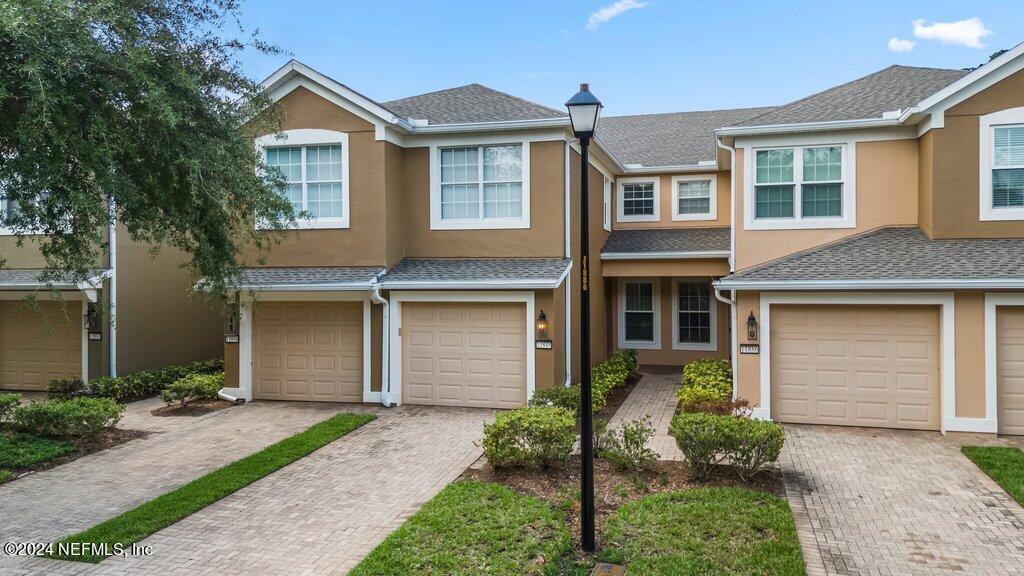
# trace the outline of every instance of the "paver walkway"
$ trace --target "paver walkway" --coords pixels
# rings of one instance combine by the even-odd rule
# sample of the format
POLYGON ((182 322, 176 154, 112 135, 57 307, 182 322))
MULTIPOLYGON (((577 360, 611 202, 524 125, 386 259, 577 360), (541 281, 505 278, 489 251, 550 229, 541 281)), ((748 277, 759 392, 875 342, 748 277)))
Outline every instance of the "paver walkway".
MULTIPOLYGON (((785 447, 780 462, 810 575, 828 574, 865 576, 884 575, 1024 575, 1024 510, 959 451, 963 437, 944 437, 938 433, 859 428, 787 425, 785 447)), ((1009 443, 1005 440, 973 437, 967 443, 1009 443)))
MULTIPOLYGON (((389 410, 378 410, 378 419, 341 439, 144 540, 155 551, 151 557, 110 558, 98 565, 0 556, 0 574, 105 574, 109 575, 156 574, 344 574, 387 535, 481 454, 474 442, 482 436, 482 425, 492 414, 485 410, 405 406, 389 410)), ((340 411, 366 410, 362 405, 257 402, 227 410, 223 417, 114 448, 0 488, 0 540, 45 541, 80 530, 183 483, 181 467, 190 469, 190 479, 255 451, 254 444, 266 445, 270 435, 284 437, 340 411), (212 453, 221 454, 222 463, 214 464, 212 453), (143 491, 132 485, 137 481, 149 486, 143 491), (203 467, 192 464, 194 458, 206 463, 203 467), (142 464, 127 466, 120 463, 125 460, 142 464), (120 468, 126 479, 109 468, 120 468), (42 498, 41 508, 31 498, 42 498)))
POLYGON ((678 403, 676 392, 680 386, 680 374, 649 374, 645 373, 627 398, 609 421, 609 428, 617 428, 621 423, 649 416, 655 431, 654 437, 647 444, 660 455, 660 459, 679 461, 683 460, 682 454, 679 450, 670 432, 670 425, 678 403))

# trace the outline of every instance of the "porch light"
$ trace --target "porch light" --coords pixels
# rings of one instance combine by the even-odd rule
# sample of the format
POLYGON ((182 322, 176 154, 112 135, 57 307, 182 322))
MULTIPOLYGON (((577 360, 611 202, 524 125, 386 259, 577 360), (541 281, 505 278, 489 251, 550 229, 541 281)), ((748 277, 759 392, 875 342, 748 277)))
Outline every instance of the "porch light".
POLYGON ((747 326, 747 332, 748 340, 753 341, 757 341, 758 322, 752 310, 748 317, 746 322, 747 326))
POLYGON ((583 82, 580 86, 580 91, 566 102, 574 134, 578 138, 591 138, 596 130, 602 105, 598 99, 589 91, 589 84, 583 82))
POLYGON ((548 321, 545 312, 541 310, 536 323, 536 339, 542 341, 549 340, 548 331, 548 321))

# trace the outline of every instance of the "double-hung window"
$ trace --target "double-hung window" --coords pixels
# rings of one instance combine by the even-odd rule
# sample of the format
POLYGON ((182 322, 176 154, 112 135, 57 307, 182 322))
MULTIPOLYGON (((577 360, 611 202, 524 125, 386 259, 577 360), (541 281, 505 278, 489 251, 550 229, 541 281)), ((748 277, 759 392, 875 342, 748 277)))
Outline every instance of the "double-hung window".
POLYGON ((660 193, 660 179, 656 177, 652 178, 642 178, 633 177, 618 179, 617 220, 621 222, 633 222, 658 221, 660 217, 659 197, 660 193))
POLYGON ((673 349, 708 350, 716 350, 716 322, 711 282, 707 280, 677 280, 674 287, 674 329, 675 339, 673 349))
POLYGON ((673 195, 673 207, 672 220, 676 221, 699 220, 715 220, 717 216, 717 206, 716 177, 712 175, 682 175, 672 177, 673 195))
POLYGON ((620 311, 619 346, 625 348, 660 348, 660 337, 659 288, 657 279, 620 280, 619 289, 619 307, 620 311))
POLYGON ((994 145, 992 157, 991 200, 991 207, 996 210, 1011 208, 1024 208, 1024 125, 1020 126, 999 126, 994 128, 992 136, 994 145))
POLYGON ((282 194, 291 204, 295 213, 306 215, 298 218, 299 228, 345 228, 349 226, 348 139, 347 134, 325 130, 300 129, 283 132, 281 136, 266 136, 257 140, 257 144, 263 147, 267 168, 278 172, 285 184, 282 194))
POLYGON ((474 227, 528 227, 528 209, 527 192, 524 180, 526 169, 523 144, 502 144, 496 145, 449 147, 438 149, 436 159, 439 167, 438 196, 439 219, 435 218, 435 227, 469 228, 474 227))
POLYGON ((753 168, 753 221, 762 223, 790 221, 800 223, 802 227, 816 227, 820 225, 851 225, 850 214, 846 213, 853 204, 844 196, 848 193, 847 185, 846 145, 805 146, 754 150, 753 168))

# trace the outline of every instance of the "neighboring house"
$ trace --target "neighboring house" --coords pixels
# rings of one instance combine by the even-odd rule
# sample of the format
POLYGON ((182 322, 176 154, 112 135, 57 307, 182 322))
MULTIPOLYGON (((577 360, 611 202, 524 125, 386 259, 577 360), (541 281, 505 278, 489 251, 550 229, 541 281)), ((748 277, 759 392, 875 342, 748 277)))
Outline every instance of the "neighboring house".
MULTIPOLYGON (((1024 432, 1024 291, 1024 214, 1024 47, 1018 46, 975 71, 893 67, 783 106, 604 118, 598 128, 590 169, 592 311, 591 335, 595 364, 616 348, 636 348, 641 364, 678 366, 699 357, 733 358, 737 395, 751 400, 758 416, 787 421, 931 429, 1024 432)), ((565 113, 474 84, 389 102, 376 102, 293 60, 264 83, 285 114, 283 134, 259 136, 257 143, 292 182, 288 192, 296 207, 316 214, 243 274, 238 334, 229 335, 226 353, 233 392, 247 398, 353 401, 504 407, 522 405, 536 389, 572 382, 578 375, 577 337, 579 157, 565 113)))
MULTIPOLYGON (((123 228, 115 233, 114 256, 106 255, 84 283, 45 283, 39 279, 45 262, 38 246, 47 238, 28 234, 20 248, 13 233, 0 224, 0 255, 6 261, 0 272, 0 390, 44 390, 51 379, 59 377, 93 378, 215 357, 222 353, 221 335, 223 321, 217 307, 203 304, 192 295, 189 274, 179 267, 183 257, 170 247, 153 256, 148 245, 132 241, 123 228)), ((0 216, 13 207, 0 204, 0 216)))

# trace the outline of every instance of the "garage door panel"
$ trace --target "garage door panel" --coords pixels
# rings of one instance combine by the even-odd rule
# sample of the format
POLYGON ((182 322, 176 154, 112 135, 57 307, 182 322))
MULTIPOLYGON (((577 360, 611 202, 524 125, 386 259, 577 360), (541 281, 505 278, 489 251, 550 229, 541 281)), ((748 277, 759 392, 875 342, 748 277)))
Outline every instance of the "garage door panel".
POLYGON ((929 429, 939 429, 939 350, 938 309, 931 307, 832 306, 772 306, 771 361, 772 417, 782 422, 791 422, 929 429))
POLYGON ((403 401, 410 403, 509 408, 523 405, 525 401, 525 349, 526 331, 525 304, 516 303, 410 303, 403 304, 403 344, 402 348, 403 382, 403 401))
POLYGON ((996 330, 997 344, 997 420, 999 434, 1024 435, 1024 307, 1011 307, 999 306, 997 310, 996 330))
POLYGON ((254 338, 253 342, 255 395, 259 399, 362 402, 363 372, 362 302, 263 302, 254 311, 254 338))
POLYGON ((38 308, 30 308, 20 301, 0 302, 0 388, 24 390, 45 390, 49 381, 57 377, 82 376, 82 347, 81 308, 78 302, 67 302, 62 306, 60 302, 37 301, 38 308))

